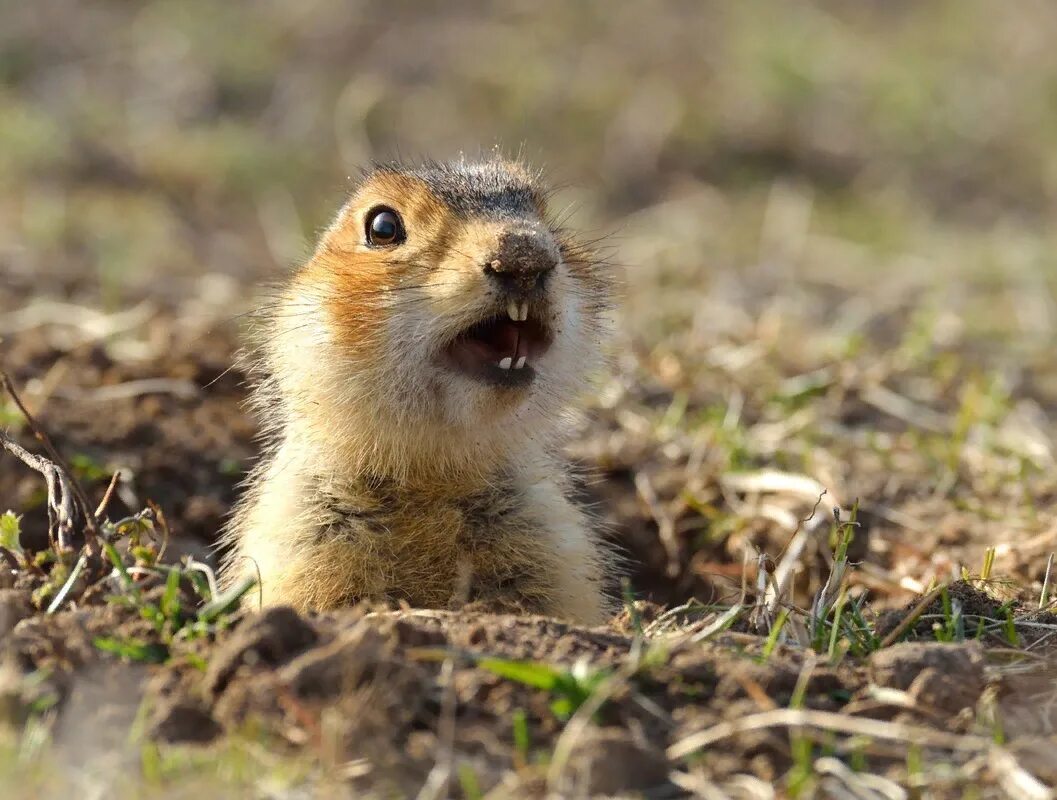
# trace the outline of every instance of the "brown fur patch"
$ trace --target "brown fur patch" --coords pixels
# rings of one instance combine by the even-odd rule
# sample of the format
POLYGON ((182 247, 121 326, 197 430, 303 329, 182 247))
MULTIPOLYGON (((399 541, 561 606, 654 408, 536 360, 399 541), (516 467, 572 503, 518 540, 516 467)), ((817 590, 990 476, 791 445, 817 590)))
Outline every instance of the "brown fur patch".
POLYGON ((298 276, 297 283, 315 291, 322 290, 324 306, 335 324, 334 329, 340 341, 358 356, 369 357, 377 348, 388 305, 396 293, 410 289, 410 285, 425 278, 443 255, 449 231, 454 222, 452 213, 433 196, 424 182, 414 177, 393 173, 375 173, 355 192, 323 237, 312 258, 298 276), (400 215, 407 235, 407 241, 393 248, 371 248, 366 243, 365 230, 367 213, 379 206, 391 208, 400 215))

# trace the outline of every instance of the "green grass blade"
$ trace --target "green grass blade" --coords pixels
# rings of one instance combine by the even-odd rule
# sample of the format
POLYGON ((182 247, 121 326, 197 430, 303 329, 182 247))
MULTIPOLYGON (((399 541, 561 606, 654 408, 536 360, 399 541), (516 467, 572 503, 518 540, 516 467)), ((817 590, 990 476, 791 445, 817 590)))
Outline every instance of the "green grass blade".
POLYGON ((130 593, 138 595, 138 589, 120 555, 112 543, 103 540, 103 548, 107 557, 118 572, 122 582, 125 587, 130 593))
POLYGON ((478 666, 506 679, 515 681, 524 685, 552 692, 560 683, 565 674, 556 668, 547 664, 491 658, 484 658, 477 661, 478 666))
POLYGON ((114 637, 95 637, 92 644, 99 650, 117 655, 135 661, 149 663, 162 663, 168 659, 169 651, 167 647, 158 643, 148 643, 133 639, 121 639, 114 637))
POLYGON ((252 577, 247 577, 233 587, 222 593, 216 598, 201 608, 198 613, 198 620, 205 622, 214 622, 219 618, 236 610, 241 600, 256 584, 256 579, 252 577))

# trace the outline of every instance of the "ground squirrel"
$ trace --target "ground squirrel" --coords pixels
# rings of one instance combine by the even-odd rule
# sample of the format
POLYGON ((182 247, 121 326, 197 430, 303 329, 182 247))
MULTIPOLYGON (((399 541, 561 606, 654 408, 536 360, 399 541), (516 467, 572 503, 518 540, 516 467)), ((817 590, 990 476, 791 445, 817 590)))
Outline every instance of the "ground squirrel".
POLYGON ((611 283, 604 268, 549 216, 538 176, 517 163, 498 160, 379 166, 365 173, 307 261, 280 292, 259 342, 259 383, 253 401, 263 423, 267 446, 223 537, 225 582, 259 571, 264 604, 286 603, 300 609, 325 609, 365 599, 405 601, 414 606, 447 607, 463 598, 516 603, 520 608, 585 623, 599 623, 610 609, 602 587, 611 559, 583 512, 567 499, 569 475, 558 454, 571 405, 601 361, 611 283))

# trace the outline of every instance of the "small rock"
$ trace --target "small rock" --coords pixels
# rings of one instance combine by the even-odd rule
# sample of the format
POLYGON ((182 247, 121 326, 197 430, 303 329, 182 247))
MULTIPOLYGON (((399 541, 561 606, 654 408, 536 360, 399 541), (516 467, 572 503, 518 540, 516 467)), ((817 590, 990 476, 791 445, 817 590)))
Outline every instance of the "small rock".
MULTIPOLYGON (((982 647, 977 641, 961 643, 918 642, 900 643, 873 653, 869 660, 870 679, 877 685, 907 691, 921 674, 931 667, 947 682, 964 684, 978 695, 985 683, 985 659, 982 647)), ((920 688, 933 684, 935 679, 927 678, 920 688)))
POLYGON ((242 623, 225 643, 219 647, 212 659, 206 677, 205 684, 208 691, 215 695, 223 692, 237 670, 243 666, 253 666, 257 664, 273 667, 287 661, 318 641, 318 635, 313 627, 292 608, 284 606, 277 606, 266 610, 242 623))
POLYGON ((955 676, 945 674, 934 667, 927 667, 911 682, 908 692, 915 700, 926 706, 955 714, 965 708, 974 708, 986 685, 982 673, 962 673, 955 676))
POLYGON ((445 633, 442 629, 427 625, 410 618, 396 619, 392 624, 391 631, 402 645, 408 647, 444 647, 448 642, 445 633))
POLYGON ((161 707, 152 720, 149 733, 151 739, 171 743, 208 743, 221 734, 222 728, 204 708, 185 700, 176 700, 161 707))
POLYGON ((387 651, 386 640, 378 631, 366 624, 360 624, 341 635, 328 645, 308 651, 284 667, 280 674, 280 681, 289 687, 300 699, 331 699, 371 679, 375 674, 380 663, 386 660, 387 651))
POLYGON ((668 785, 668 764, 662 751, 636 739, 626 730, 612 727, 600 728, 590 727, 575 745, 569 757, 562 788, 563 792, 573 796, 613 795, 641 792, 668 785))

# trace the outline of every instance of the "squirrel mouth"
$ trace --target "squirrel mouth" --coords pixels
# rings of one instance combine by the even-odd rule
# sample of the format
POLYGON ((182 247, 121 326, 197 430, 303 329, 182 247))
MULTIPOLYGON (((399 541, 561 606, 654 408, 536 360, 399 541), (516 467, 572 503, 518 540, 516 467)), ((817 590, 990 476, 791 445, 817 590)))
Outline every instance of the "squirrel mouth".
POLYGON ((536 375, 532 363, 549 348, 551 341, 550 333, 538 320, 529 318, 527 304, 511 303, 507 313, 483 320, 462 331, 446 349, 447 362, 457 371, 484 382, 506 386, 528 385, 536 375))

